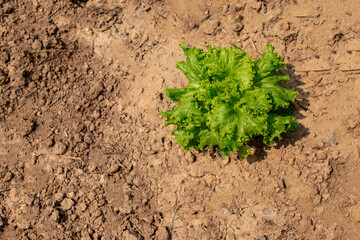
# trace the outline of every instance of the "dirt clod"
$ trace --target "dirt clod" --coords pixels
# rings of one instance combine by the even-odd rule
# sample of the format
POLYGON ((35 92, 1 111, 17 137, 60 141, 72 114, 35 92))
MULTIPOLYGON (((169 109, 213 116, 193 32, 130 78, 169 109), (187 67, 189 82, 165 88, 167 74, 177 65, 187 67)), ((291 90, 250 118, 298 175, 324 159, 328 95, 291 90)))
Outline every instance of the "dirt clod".
POLYGON ((268 240, 268 237, 265 235, 263 235, 258 237, 255 239, 262 240, 268 240))
POLYGON ((32 49, 35 51, 40 51, 41 50, 43 46, 41 42, 39 40, 35 40, 32 45, 32 49))
POLYGON ((7 172, 4 177, 3 179, 5 182, 9 182, 13 177, 13 173, 9 172, 7 172))
POLYGON ((73 205, 75 204, 73 200, 69 198, 65 198, 61 203, 61 209, 64 211, 66 211, 72 208, 73 205))
POLYGON ((239 23, 235 25, 234 32, 235 32, 239 34, 242 30, 244 27, 244 25, 239 23))
POLYGON ((98 97, 103 90, 104 88, 103 84, 100 82, 97 81, 95 82, 90 85, 89 96, 91 100, 92 100, 98 97))
POLYGON ((326 160, 327 159, 327 155, 324 151, 320 151, 316 153, 317 158, 320 160, 326 160))
POLYGON ((60 155, 64 154, 65 152, 66 154, 67 149, 67 145, 63 144, 65 143, 60 142, 58 143, 56 143, 54 147, 54 153, 60 155))
POLYGON ((21 220, 21 221, 17 223, 17 227, 18 227, 23 230, 29 229, 30 227, 31 226, 29 221, 25 219, 21 220))
POLYGON ((219 28, 220 24, 221 23, 217 20, 212 19, 207 21, 206 21, 200 25, 199 30, 203 32, 204 34, 211 35, 215 35, 219 28))

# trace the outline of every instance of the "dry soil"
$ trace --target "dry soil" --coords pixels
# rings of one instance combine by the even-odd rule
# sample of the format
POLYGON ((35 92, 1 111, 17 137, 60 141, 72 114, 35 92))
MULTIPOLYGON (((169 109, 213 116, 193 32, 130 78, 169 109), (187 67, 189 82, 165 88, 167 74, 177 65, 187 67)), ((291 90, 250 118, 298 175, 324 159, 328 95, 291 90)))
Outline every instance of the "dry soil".
POLYGON ((360 0, 244 0, 240 1, 130 0, 95 0, 91 1, 49 0, 0 0, 0 239, 130 239, 262 239, 315 239, 357 240, 360 235, 360 104, 360 30, 360 0), (291 79, 286 87, 295 87, 299 93, 294 104, 294 113, 300 124, 298 132, 286 134, 281 142, 270 148, 254 142, 255 154, 242 162, 235 153, 223 159, 213 148, 202 152, 181 150, 170 132, 175 127, 165 127, 158 111, 170 109, 173 105, 162 92, 165 87, 184 87, 188 81, 175 66, 176 62, 185 58, 178 45, 179 40, 191 46, 204 47, 208 44, 227 47, 234 43, 255 57, 260 57, 268 43, 274 45, 277 51, 286 61, 291 79))

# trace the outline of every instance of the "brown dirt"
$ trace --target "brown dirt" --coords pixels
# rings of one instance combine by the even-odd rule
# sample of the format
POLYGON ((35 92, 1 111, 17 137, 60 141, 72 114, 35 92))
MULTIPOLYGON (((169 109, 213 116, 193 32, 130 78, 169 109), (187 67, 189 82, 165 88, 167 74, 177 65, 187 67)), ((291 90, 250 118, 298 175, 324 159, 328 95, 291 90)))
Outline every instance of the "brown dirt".
POLYGON ((358 12, 360 5, 358 0, 309 1, 301 0, 226 1, 144 0, 94 0, 75 4, 67 0, 0 0, 0 157, 0 239, 237 239, 357 239, 360 234, 360 140, 360 80, 360 19, 358 12), (212 151, 188 152, 179 149, 169 127, 164 127, 164 120, 159 118, 158 111, 169 109, 171 104, 161 91, 166 87, 183 87, 187 80, 175 66, 176 61, 185 58, 178 45, 179 40, 192 46, 203 47, 208 44, 224 46, 235 43, 257 58, 267 43, 273 44, 289 65, 291 80, 288 86, 295 87, 299 93, 295 106, 295 113, 300 123, 299 132, 287 134, 284 140, 271 148, 256 143, 256 154, 241 162, 235 153, 224 159, 212 151))

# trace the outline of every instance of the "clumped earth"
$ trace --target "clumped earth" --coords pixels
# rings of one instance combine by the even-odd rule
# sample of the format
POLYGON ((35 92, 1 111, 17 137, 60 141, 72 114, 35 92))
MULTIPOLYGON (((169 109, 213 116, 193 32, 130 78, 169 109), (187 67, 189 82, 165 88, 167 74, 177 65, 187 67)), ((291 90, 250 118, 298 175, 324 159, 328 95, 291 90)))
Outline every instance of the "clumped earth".
POLYGON ((0 239, 242 239, 357 239, 360 234, 360 123, 360 38, 360 18, 357 12, 360 3, 356 0, 330 1, 280 0, 246 1, 118 0, 71 1, 67 0, 0 0, 0 157, 0 239), (252 143, 256 154, 241 161, 235 153, 225 158, 218 155, 216 149, 186 152, 180 149, 171 133, 173 127, 166 127, 157 112, 170 109, 173 105, 162 92, 165 86, 171 88, 184 87, 187 80, 175 66, 177 60, 184 60, 184 55, 178 45, 179 40, 192 46, 203 47, 207 45, 230 47, 229 43, 234 43, 255 57, 265 50, 267 43, 274 45, 278 53, 284 57, 292 80, 285 87, 295 87, 299 93, 294 104, 294 113, 300 124, 298 132, 287 134, 275 147, 267 147, 256 141, 252 143))

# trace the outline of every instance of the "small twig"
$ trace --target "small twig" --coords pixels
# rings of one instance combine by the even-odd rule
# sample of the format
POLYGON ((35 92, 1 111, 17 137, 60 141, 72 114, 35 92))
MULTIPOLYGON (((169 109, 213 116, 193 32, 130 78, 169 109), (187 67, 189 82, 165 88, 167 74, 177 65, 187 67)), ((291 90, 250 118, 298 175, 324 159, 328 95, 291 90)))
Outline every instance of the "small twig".
POLYGON ((356 71, 360 71, 360 69, 345 69, 340 71, 345 72, 349 72, 356 71))
POLYGON ((3 168, 0 172, 0 174, 4 172, 7 168, 6 166, 5 168, 3 168))
POLYGON ((329 69, 321 69, 317 70, 316 69, 312 70, 295 70, 295 72, 326 72, 331 70, 329 69))
POLYGON ((313 72, 323 72, 330 71, 330 69, 321 69, 323 70, 319 69, 321 70, 313 70, 313 72))
POLYGON ((259 203, 256 201, 254 202, 253 203, 253 204, 246 206, 242 207, 241 210, 243 210, 249 208, 250 208, 257 205, 259 203))
POLYGON ((318 14, 314 16, 296 16, 294 17, 301 18, 317 18, 321 15, 319 14, 318 14))
POLYGON ((159 43, 156 44, 159 45, 161 47, 175 52, 182 53, 181 51, 175 50, 171 48, 165 46, 159 43))
POLYGON ((63 8, 61 7, 59 8, 49 15, 48 18, 51 18, 53 16, 63 8))
POLYGON ((127 169, 122 163, 118 162, 118 166, 119 164, 121 168, 122 166, 123 169, 127 169))
POLYGON ((8 191, 10 191, 10 189, 0 189, 0 193, 8 191))
POLYGON ((144 236, 140 230, 134 225, 133 224, 134 227, 143 238, 144 236))
POLYGON ((66 158, 74 160, 82 160, 82 158, 69 156, 63 156, 66 158))
MULTIPOLYGON (((360 113, 360 109, 357 107, 356 107, 358 111, 359 115, 360 113)), ((360 148, 356 145, 359 149, 360 151, 360 148)))
POLYGON ((249 39, 253 47, 257 53, 262 54, 260 51, 259 52, 254 42, 250 36, 249 35, 249 39))
POLYGON ((129 155, 121 152, 105 152, 105 154, 109 154, 118 155, 123 155, 127 156, 129 155))
POLYGON ((104 32, 108 30, 113 26, 114 26, 115 23, 112 24, 108 26, 102 30, 100 31, 103 32, 104 32))
POLYGON ((232 43, 229 44, 231 45, 235 48, 238 49, 242 49, 240 47, 232 43))
MULTIPOLYGON (((46 50, 31 51, 31 53, 35 53, 48 52, 57 52, 59 51, 64 52, 69 50, 66 49, 44 49, 46 50)), ((76 50, 71 50, 74 51, 78 51, 76 50)))
POLYGON ((35 159, 37 162, 37 158, 40 157, 42 158, 43 161, 44 159, 43 155, 46 155, 44 154, 38 154, 34 152, 31 153, 31 154, 35 159))
POLYGON ((137 47, 132 51, 134 52, 143 46, 144 43, 149 40, 149 36, 147 35, 143 41, 137 46, 139 47, 137 47))
POLYGON ((250 36, 249 38, 251 43, 254 49, 258 52, 258 50, 254 42, 250 36))
POLYGON ((245 45, 244 44, 243 50, 249 49, 248 48, 251 43, 246 42, 248 43, 245 45))
POLYGON ((229 33, 222 27, 219 28, 226 34, 229 33))
POLYGON ((170 231, 172 234, 174 225, 175 217, 178 211, 182 206, 184 204, 180 204, 182 205, 179 205, 177 209, 175 211, 172 219, 172 223, 170 231))

